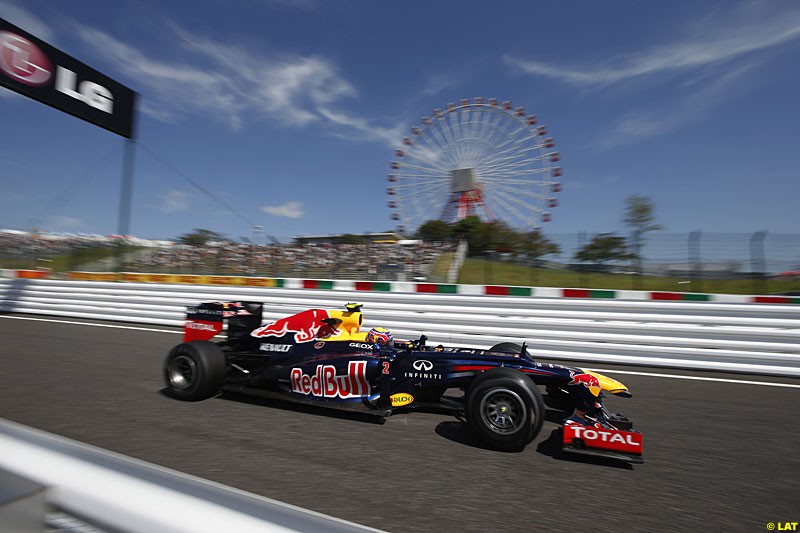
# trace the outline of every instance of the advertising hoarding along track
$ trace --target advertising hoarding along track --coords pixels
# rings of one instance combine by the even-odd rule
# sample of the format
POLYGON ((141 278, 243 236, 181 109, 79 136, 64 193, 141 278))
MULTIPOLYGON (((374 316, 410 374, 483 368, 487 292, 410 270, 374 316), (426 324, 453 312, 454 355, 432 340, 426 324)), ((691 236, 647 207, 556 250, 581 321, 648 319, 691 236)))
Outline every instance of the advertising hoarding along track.
POLYGON ((0 85, 129 139, 133 138, 133 121, 136 93, 132 90, 4 20, 0 18, 0 85))

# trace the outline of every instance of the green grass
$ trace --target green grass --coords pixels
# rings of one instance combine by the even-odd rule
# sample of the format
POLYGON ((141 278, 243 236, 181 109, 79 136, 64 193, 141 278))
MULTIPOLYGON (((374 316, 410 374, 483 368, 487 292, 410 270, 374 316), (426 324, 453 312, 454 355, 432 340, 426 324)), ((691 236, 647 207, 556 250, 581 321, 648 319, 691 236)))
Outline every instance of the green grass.
POLYGON ((526 286, 600 289, 714 293, 723 294, 743 294, 774 293, 800 290, 800 280, 753 280, 747 279, 725 280, 713 280, 707 279, 695 281, 683 278, 652 276, 635 276, 624 274, 584 273, 561 269, 534 269, 524 266, 480 259, 466 259, 462 267, 457 283, 464 284, 526 286))
POLYGON ((444 252, 439 255, 435 264, 430 273, 431 279, 446 279, 450 266, 453 261, 455 256, 454 252, 444 252))

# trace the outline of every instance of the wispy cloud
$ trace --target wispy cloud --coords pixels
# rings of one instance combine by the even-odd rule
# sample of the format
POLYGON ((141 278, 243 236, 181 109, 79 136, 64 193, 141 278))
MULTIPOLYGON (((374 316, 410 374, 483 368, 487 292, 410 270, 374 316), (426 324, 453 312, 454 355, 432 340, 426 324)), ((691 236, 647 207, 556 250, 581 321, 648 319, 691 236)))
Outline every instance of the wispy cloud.
POLYGON ((0 12, 4 19, 43 40, 52 43, 54 38, 54 34, 50 27, 37 16, 13 3, 4 0, 0 0, 0 12))
POLYGON ((722 102, 750 92, 758 82, 745 80, 747 74, 756 67, 752 64, 746 64, 737 68, 705 79, 703 85, 697 88, 692 84, 687 87, 693 91, 685 94, 673 103, 649 109, 633 111, 624 115, 612 126, 608 135, 604 135, 596 146, 602 150, 628 144, 632 142, 672 132, 688 125, 704 120, 722 102))
POLYGON ((272 206, 265 206, 261 208, 261 211, 274 216, 283 217, 293 219, 298 219, 304 216, 304 204, 297 201, 290 201, 282 205, 272 206))
POLYGON ((190 197, 189 193, 175 189, 170 189, 164 194, 160 195, 158 203, 153 207, 157 210, 166 214, 170 214, 188 211, 190 208, 190 197))
POLYGON ((54 216, 50 221, 52 224, 54 229, 58 231, 67 231, 79 229, 85 226, 81 219, 75 217, 63 216, 54 216))
POLYGON ((357 89, 338 72, 336 65, 323 57, 272 53, 269 58, 256 55, 251 49, 194 35, 182 28, 173 25, 172 29, 189 56, 172 62, 147 56, 139 50, 97 29, 81 26, 78 34, 96 49, 101 50, 107 58, 143 87, 136 88, 145 94, 141 109, 157 120, 172 122, 193 115, 213 116, 235 130, 256 119, 276 120, 285 126, 302 127, 317 124, 337 136, 397 144, 401 128, 386 128, 343 110, 342 102, 358 97, 357 89))
POLYGON ((776 3, 760 1, 742 3, 731 12, 715 12, 685 30, 683 39, 642 51, 608 59, 600 66, 562 66, 530 60, 507 54, 503 59, 508 66, 522 73, 557 79, 576 86, 602 86, 645 76, 691 70, 727 62, 757 51, 776 47, 800 38, 800 8, 774 9, 776 3))

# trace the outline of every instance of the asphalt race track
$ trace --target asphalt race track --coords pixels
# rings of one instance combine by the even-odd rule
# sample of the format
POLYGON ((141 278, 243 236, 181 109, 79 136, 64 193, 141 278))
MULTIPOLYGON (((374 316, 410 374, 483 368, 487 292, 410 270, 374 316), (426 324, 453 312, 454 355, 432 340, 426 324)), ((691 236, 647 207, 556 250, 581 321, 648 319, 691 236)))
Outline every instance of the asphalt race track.
POLYGON ((767 531, 766 523, 800 522, 800 379, 596 365, 585 366, 607 369, 789 384, 793 387, 608 373, 628 385, 635 398, 609 400, 606 405, 631 417, 645 437, 645 463, 631 468, 608 462, 554 456, 547 440, 557 425, 549 420, 537 440, 522 453, 501 453, 479 447, 464 424, 435 412, 396 415, 382 425, 360 416, 292 406, 282 402, 224 396, 197 403, 180 402, 162 394, 161 364, 168 349, 181 340, 176 329, 149 326, 147 331, 23 319, 0 315, 0 417, 272 498, 381 529, 398 532, 446 531, 767 531))

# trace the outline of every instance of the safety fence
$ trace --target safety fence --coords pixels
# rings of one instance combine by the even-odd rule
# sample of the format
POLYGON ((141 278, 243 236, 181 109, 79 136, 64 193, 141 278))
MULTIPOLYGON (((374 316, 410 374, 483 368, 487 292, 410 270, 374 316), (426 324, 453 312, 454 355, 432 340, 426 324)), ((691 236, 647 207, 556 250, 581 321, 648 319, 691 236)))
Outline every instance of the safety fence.
POLYGON ((531 352, 541 359, 595 363, 612 363, 795 376, 800 376, 800 308, 792 301, 764 302, 728 294, 702 300, 678 299, 677 293, 665 299, 652 299, 653 294, 622 290, 613 295, 578 289, 550 289, 561 294, 527 295, 476 293, 444 293, 411 283, 392 288, 397 291, 358 290, 357 282, 295 280, 280 287, 262 287, 68 281, 40 279, 0 279, 0 312, 26 313, 176 326, 183 325, 185 307, 203 301, 264 301, 264 321, 271 321, 310 307, 337 309, 352 301, 364 303, 365 326, 387 325, 397 338, 413 338, 425 333, 431 342, 484 348, 503 341, 527 342, 531 352))
POLYGON ((800 234, 691 232, 687 233, 648 232, 643 238, 622 234, 581 232, 569 234, 544 234, 537 238, 521 238, 514 242, 491 242, 491 235, 483 239, 471 238, 467 257, 461 265, 463 246, 454 241, 348 244, 328 242, 293 244, 218 241, 198 246, 182 245, 167 241, 126 240, 123 244, 107 238, 73 237, 23 233, 0 233, 0 268, 51 269, 54 273, 75 270, 96 270, 170 274, 367 280, 371 281, 412 280, 469 284, 514 284, 559 287, 567 286, 643 290, 683 290, 689 292, 748 292, 754 294, 800 292, 800 234))

